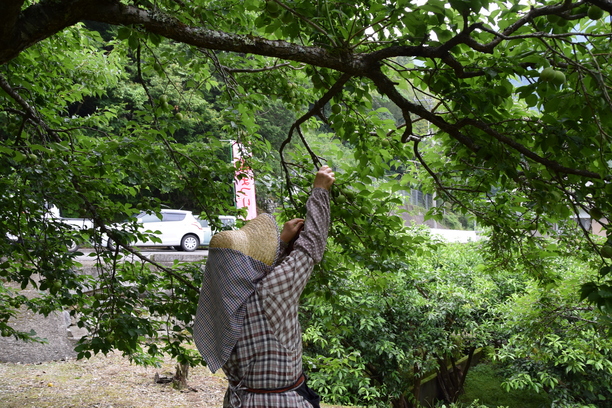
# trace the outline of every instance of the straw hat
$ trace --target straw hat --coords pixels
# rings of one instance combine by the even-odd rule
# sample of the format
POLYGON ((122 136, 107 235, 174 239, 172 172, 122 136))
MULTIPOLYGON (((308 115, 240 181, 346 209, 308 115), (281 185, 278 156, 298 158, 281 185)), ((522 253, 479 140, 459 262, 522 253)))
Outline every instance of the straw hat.
POLYGON ((272 265, 276 258, 279 244, 279 236, 278 227, 275 220, 271 214, 264 213, 251 220, 238 230, 224 231, 218 233, 213 236, 210 241, 209 248, 227 248, 235 250, 262 262, 267 265, 272 265))

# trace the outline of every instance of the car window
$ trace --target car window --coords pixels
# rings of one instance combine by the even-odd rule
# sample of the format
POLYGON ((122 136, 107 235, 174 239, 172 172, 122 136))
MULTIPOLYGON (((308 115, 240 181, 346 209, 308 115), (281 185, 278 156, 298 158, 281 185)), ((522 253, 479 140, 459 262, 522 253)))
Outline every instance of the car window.
MULTIPOLYGON (((219 231, 228 230, 234 229, 236 222, 236 218, 232 216, 219 216, 219 218, 221 225, 219 229, 214 228, 215 231, 219 231)), ((203 228, 212 228, 212 227, 208 220, 199 217, 198 215, 197 220, 203 228)))
POLYGON ((139 215, 138 218, 142 223, 149 223, 156 222, 160 222, 161 220, 157 215, 153 214, 148 214, 144 213, 139 215))
POLYGON ((163 213, 163 222, 174 221, 181 221, 185 219, 186 214, 184 213, 163 213))
POLYGON ((222 226, 223 224, 223 229, 227 229, 233 227, 235 224, 235 220, 231 218, 221 218, 222 226))

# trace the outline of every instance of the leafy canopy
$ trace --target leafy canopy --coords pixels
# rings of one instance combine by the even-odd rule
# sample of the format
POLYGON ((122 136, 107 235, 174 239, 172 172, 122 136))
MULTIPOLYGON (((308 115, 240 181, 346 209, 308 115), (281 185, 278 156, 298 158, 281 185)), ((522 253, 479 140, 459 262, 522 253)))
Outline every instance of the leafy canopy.
MULTIPOLYGON (((610 0, 513 3, 492 0, 414 1, 199 0, 191 1, 4 0, 0 6, 0 224, 8 236, 0 237, 2 287, 1 334, 28 337, 11 329, 7 322, 21 304, 44 313, 68 306, 95 335, 81 347, 82 354, 119 348, 136 359, 156 355, 155 342, 146 350, 139 347, 165 326, 168 349, 184 360, 196 359, 178 345, 188 329, 199 278, 197 270, 164 268, 153 273, 130 264, 113 263, 123 252, 101 253, 102 265, 113 264, 106 280, 92 281, 73 272, 78 265, 64 247, 73 240, 100 242, 100 233, 114 234, 109 226, 142 210, 158 210, 163 205, 183 205, 210 218, 233 209, 231 183, 234 167, 228 163, 226 140, 238 140, 252 147, 251 163, 267 200, 283 209, 280 219, 301 213, 314 168, 328 161, 339 171, 334 191, 331 240, 339 255, 325 270, 385 270, 378 262, 395 262, 408 251, 418 251, 422 241, 399 234, 404 222, 394 214, 401 199, 395 193, 417 186, 444 202, 429 214, 440 218, 445 209, 476 216, 480 225, 492 228, 491 248, 499 263, 509 265, 522 253, 532 275, 547 284, 559 277, 541 270, 541 256, 586 250, 596 254, 600 278, 580 283, 583 297, 610 313, 610 243, 594 241, 586 231, 576 231, 572 219, 586 215, 606 223, 612 211, 610 175, 610 45, 610 0), (49 202, 68 213, 92 219, 96 228, 79 233, 45 216, 49 202), (10 294, 12 284, 53 290, 38 302, 10 294), (560 225, 563 232, 558 246, 545 246, 539 236, 556 234, 560 225), (176 322, 153 318, 175 309, 176 322), (173 295, 158 300, 159 292, 173 295), (169 307, 158 311, 155 303, 169 307), (142 293, 154 293, 145 301, 142 293)), ((313 279, 313 285, 341 287, 342 279, 313 279)), ((128 243, 123 236, 113 235, 115 242, 128 243)))

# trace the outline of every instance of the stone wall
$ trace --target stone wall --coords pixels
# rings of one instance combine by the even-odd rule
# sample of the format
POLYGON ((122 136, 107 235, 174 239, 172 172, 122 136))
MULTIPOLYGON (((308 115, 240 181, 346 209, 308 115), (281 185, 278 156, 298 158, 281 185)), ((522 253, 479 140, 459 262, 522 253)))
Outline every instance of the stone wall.
MULTIPOLYGON (((54 313, 46 317, 24 309, 16 317, 9 320, 9 325, 17 330, 29 332, 33 329, 37 337, 44 339, 45 343, 26 342, 10 337, 0 337, 0 363, 37 363, 77 357, 74 349, 76 341, 88 333, 84 330, 77 327, 67 311, 54 313)), ((199 261, 205 258, 207 252, 198 252, 194 253, 155 253, 148 258, 162 265, 170 267, 176 258, 182 262, 192 262, 199 261)), ((98 273, 92 261, 80 261, 83 265, 82 272, 96 277, 98 273)), ((25 290, 20 293, 31 298, 38 296, 38 290, 25 290)))

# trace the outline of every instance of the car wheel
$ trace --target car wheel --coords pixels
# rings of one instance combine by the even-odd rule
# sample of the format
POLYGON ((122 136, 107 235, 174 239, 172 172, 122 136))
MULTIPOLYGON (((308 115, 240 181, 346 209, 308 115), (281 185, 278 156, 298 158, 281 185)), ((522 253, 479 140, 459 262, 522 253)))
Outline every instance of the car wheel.
POLYGON ((71 253, 72 253, 78 250, 80 246, 77 241, 73 240, 71 240, 69 244, 67 246, 67 251, 71 253))
POLYGON ((199 246, 199 239, 197 236, 189 234, 189 235, 184 236, 181 241, 181 245, 180 246, 182 250, 189 252, 195 251, 199 246))

